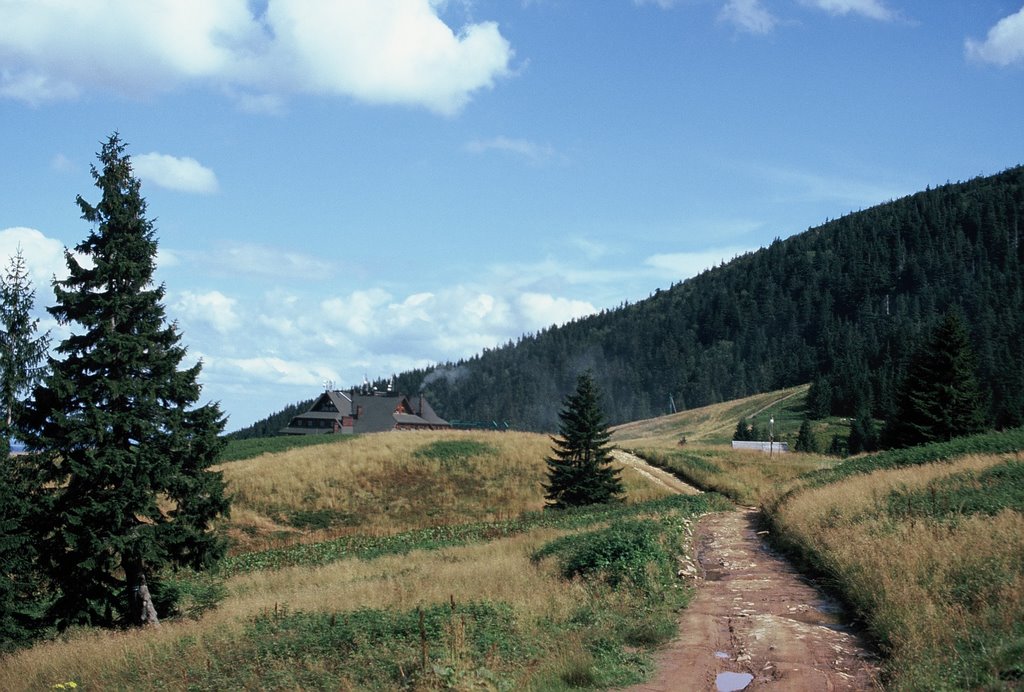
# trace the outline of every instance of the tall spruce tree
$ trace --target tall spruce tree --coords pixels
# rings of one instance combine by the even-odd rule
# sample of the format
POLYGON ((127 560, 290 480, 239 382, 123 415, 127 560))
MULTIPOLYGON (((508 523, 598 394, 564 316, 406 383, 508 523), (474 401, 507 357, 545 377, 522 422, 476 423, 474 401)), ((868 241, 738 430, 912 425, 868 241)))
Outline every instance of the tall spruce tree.
POLYGON ((28 394, 42 373, 49 344, 48 334, 37 335, 38 320, 32 316, 35 294, 27 270, 22 249, 19 245, 0 281, 0 426, 3 430, 5 444, 16 431, 16 424, 21 402, 28 394))
POLYGON ((886 445, 892 447, 903 447, 950 439, 983 431, 989 427, 984 400, 976 376, 975 360, 966 327, 958 312, 954 310, 950 312, 912 357, 901 389, 897 391, 896 411, 885 430, 883 438, 886 445))
POLYGON ((553 454, 545 459, 548 469, 548 483, 544 485, 547 507, 559 509, 585 505, 621 501, 623 494, 620 470, 611 466, 610 434, 600 407, 600 394, 589 372, 578 377, 576 391, 566 398, 560 416, 559 436, 553 438, 553 454))
POLYGON ((221 474, 208 470, 219 452, 224 419, 216 403, 198 406, 200 364, 179 370, 186 353, 175 325, 165 325, 164 287, 152 283, 158 242, 124 144, 115 132, 103 145, 91 173, 102 196, 96 207, 77 197, 83 216, 94 228, 74 250, 89 261, 83 265, 70 251, 65 251, 69 278, 54 283, 57 304, 48 311, 72 332, 57 348, 48 373, 27 407, 30 449, 36 453, 49 498, 40 536, 40 565, 57 590, 51 614, 58 626, 140 624, 156 620, 147 585, 166 568, 209 566, 224 553, 224 540, 210 532, 211 521, 229 510, 221 474))
POLYGON ((20 429, 21 403, 41 374, 49 341, 47 335, 37 335, 38 320, 32 317, 34 293, 20 246, 0 279, 0 437, 0 566, 0 652, 11 648, 17 643, 30 637, 34 627, 38 575, 35 565, 36 552, 29 528, 33 507, 33 494, 39 485, 33 482, 33 467, 21 456, 10 456, 10 440, 23 438, 20 429))

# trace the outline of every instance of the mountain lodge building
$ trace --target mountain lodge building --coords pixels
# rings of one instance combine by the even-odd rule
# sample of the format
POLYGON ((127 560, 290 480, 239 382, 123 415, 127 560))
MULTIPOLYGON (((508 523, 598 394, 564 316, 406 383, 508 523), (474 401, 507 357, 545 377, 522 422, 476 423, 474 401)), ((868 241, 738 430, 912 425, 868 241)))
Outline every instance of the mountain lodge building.
POLYGON ((379 392, 365 387, 361 390, 342 391, 329 389, 323 392, 308 411, 294 417, 286 427, 281 430, 281 434, 305 435, 338 433, 345 434, 382 432, 394 430, 431 430, 448 429, 452 425, 438 416, 422 394, 409 397, 389 391, 379 392))

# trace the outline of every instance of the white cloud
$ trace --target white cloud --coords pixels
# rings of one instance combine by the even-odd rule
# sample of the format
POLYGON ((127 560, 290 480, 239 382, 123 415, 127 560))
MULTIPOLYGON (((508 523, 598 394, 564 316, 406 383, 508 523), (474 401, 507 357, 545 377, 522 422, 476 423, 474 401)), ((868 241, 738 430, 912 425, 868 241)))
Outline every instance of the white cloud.
MULTIPOLYGON (((237 378, 241 378, 251 386, 257 383, 268 383, 293 386, 319 387, 324 380, 342 381, 333 367, 318 363, 313 364, 271 356, 262 356, 246 358, 221 358, 203 355, 204 372, 208 371, 215 376, 227 376, 237 378)), ((246 421, 238 421, 239 427, 246 421)), ((309 396, 313 395, 316 391, 310 391, 309 396)))
POLYGON ((218 190, 218 182, 214 172, 191 157, 177 157, 153 152, 132 157, 133 170, 141 180, 171 190, 204 194, 212 194, 218 190))
POLYGON ((239 316, 235 313, 236 300, 225 295, 219 291, 214 290, 204 293, 198 293, 186 291, 181 294, 174 307, 177 312, 187 319, 202 322, 212 326, 219 334, 227 334, 236 330, 241 326, 242 322, 239 316))
POLYGON ((0 95, 33 103, 71 98, 96 87, 136 97, 192 83, 219 86, 234 94, 244 109, 279 112, 283 97, 293 93, 348 96, 369 103, 417 105, 448 115, 459 110, 476 90, 491 87, 497 79, 508 75, 513 51, 493 21, 469 24, 455 32, 439 18, 437 0, 308 0, 301 2, 270 0, 261 16, 254 15, 247 0, 175 0, 83 2, 76 0, 53 0, 43 3, 0 3, 0 53, 6 65, 0 77, 0 95))
POLYGON ((543 163, 556 157, 556 153, 553 147, 532 142, 528 140, 510 138, 501 136, 486 140, 474 140, 467 143, 466 150, 472 153, 481 154, 490 151, 495 151, 512 154, 526 159, 535 164, 543 163))
POLYGON ((68 274, 64 251, 65 247, 60 241, 47 237, 41 232, 35 229, 23 227, 12 227, 0 231, 0 259, 5 270, 9 263, 9 258, 14 256, 20 245, 30 277, 38 299, 43 292, 49 294, 49 287, 55 275, 61 279, 66 278, 68 274))
POLYGON ((885 6, 882 0, 801 0, 802 4, 821 9, 835 15, 857 14, 872 19, 883 21, 889 21, 894 20, 896 16, 894 12, 885 6))
POLYGON ((1006 66, 1016 63, 1024 63, 1024 7, 1019 11, 1000 20, 989 31, 984 41, 977 41, 973 39, 967 39, 965 43, 965 51, 967 56, 972 59, 991 63, 1001 66, 1006 66))
POLYGON ((7 95, 35 102, 73 97, 90 88, 103 87, 129 94, 145 94, 172 87, 183 80, 214 77, 235 70, 241 53, 258 41, 260 33, 243 0, 210 3, 204 0, 158 0, 142 3, 126 0, 86 3, 75 0, 54 0, 36 3, 1 3, 0 13, 0 52, 6 56, 6 69, 0 83, 7 95), (17 94, 9 89, 17 85, 17 94))
POLYGON ((325 275, 331 272, 331 264, 317 257, 279 248, 247 243, 226 244, 209 252, 199 253, 179 249, 176 254, 196 265, 202 265, 209 275, 246 275, 262 278, 285 279, 300 279, 307 281, 315 277, 325 275))
POLYGON ((321 304, 324 317, 329 323, 343 326, 357 336, 366 336, 380 332, 379 308, 388 304, 392 296, 388 292, 380 288, 373 288, 369 290, 357 290, 345 298, 337 297, 324 300, 321 304))
POLYGON ((659 275, 670 281, 679 281, 695 276, 705 270, 716 267, 724 261, 726 262, 749 251, 749 248, 733 247, 727 247, 698 252, 689 252, 658 254, 649 257, 644 261, 646 265, 656 270, 659 275))
POLYGON ((766 9, 759 0, 727 0, 719 14, 719 20, 733 24, 740 30, 756 34, 766 34, 773 31, 779 20, 766 9))
POLYGON ((561 325, 581 317, 595 313, 597 309, 589 302, 557 297, 545 294, 535 293, 524 293, 518 297, 518 305, 525 319, 532 329, 537 329, 555 325, 561 325))

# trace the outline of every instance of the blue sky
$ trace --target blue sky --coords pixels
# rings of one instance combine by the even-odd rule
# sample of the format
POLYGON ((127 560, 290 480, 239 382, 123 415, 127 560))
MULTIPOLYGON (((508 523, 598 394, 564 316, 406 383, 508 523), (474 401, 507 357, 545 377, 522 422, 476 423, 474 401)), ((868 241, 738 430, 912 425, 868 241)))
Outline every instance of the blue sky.
POLYGON ((1024 6, 1020 0, 269 0, 45 0, 0 0, 0 119, 4 134, 0 196, 0 257, 9 257, 20 243, 32 270, 42 327, 59 340, 68 333, 42 310, 54 302, 49 280, 62 273, 62 252, 89 233, 74 196, 98 201, 88 170, 103 139, 116 129, 128 143, 160 241, 157 276, 167 287, 166 313, 178 323, 192 358, 203 358, 204 399, 220 400, 234 430, 317 391, 325 379, 344 386, 416 367, 467 357, 526 333, 646 296, 718 263, 847 213, 935 185, 997 172, 1024 161, 1024 6))

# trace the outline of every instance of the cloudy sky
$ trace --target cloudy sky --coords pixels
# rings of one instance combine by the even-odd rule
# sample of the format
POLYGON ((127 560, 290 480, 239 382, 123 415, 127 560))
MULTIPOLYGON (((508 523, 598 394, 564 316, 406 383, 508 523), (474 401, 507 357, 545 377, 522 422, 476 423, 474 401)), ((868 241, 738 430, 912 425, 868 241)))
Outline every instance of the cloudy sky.
POLYGON ((325 378, 344 386, 415 367, 466 357, 515 337, 650 294, 729 258, 838 216, 934 185, 994 173, 1024 161, 1024 7, 1021 0, 247 0, 0 0, 0 116, 4 143, 0 166, 0 257, 7 259, 20 243, 31 266, 42 324, 57 340, 68 333, 42 310, 54 301, 49 281, 62 273, 62 252, 89 233, 74 196, 99 201, 88 170, 102 141, 116 129, 128 143, 159 237, 158 279, 167 285, 167 315, 178 322, 192 357, 203 359, 204 399, 220 400, 235 430, 291 402, 315 396, 325 378))

